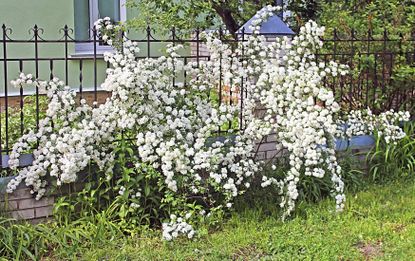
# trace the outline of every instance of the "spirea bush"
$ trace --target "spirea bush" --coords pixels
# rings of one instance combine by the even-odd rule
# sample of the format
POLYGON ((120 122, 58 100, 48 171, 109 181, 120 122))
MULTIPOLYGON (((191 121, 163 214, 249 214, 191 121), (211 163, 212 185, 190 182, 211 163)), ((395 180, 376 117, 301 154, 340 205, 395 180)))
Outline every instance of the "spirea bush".
POLYGON ((380 138, 381 138, 387 143, 392 143, 396 145, 398 141, 405 137, 407 133, 399 126, 410 120, 410 113, 407 111, 400 111, 396 112, 393 110, 383 112, 378 115, 373 114, 370 109, 356 111, 356 110, 350 111, 344 118, 339 120, 339 126, 340 132, 338 136, 350 138, 353 136, 366 135, 371 135, 376 134, 380 138))
MULTIPOLYGON (((12 84, 17 86, 34 84, 43 89, 49 99, 48 110, 37 131, 26 134, 14 145, 9 164, 18 174, 7 186, 10 193, 24 180, 38 199, 45 195, 51 178, 58 185, 75 182, 82 171, 93 168, 99 184, 94 195, 115 209, 119 218, 125 225, 161 223, 165 240, 171 240, 183 234, 190 238, 195 234, 195 226, 212 218, 233 205, 233 200, 250 188, 254 177, 262 180, 261 187, 276 186, 281 199, 278 203, 284 211, 283 218, 293 212, 298 195, 298 185, 301 179, 330 177, 337 210, 343 210, 345 200, 341 169, 336 160, 333 140, 338 130, 337 114, 340 109, 331 90, 324 87, 323 80, 326 76, 345 75, 347 68, 332 61, 326 64, 316 63, 314 54, 322 45, 320 38, 325 30, 310 20, 293 39, 278 38, 270 44, 259 33, 260 26, 276 8, 270 7, 257 14, 252 27, 254 33, 236 45, 231 45, 210 34, 204 36, 211 55, 211 60, 184 64, 178 53, 181 45, 167 46, 167 55, 157 58, 135 59, 139 50, 135 42, 124 41, 115 53, 107 53, 104 59, 112 65, 101 88, 112 93, 104 104, 90 107, 83 99, 78 105, 73 90, 57 79, 45 82, 24 74, 12 84), (277 135, 277 148, 287 150, 289 167, 282 178, 261 175, 261 162, 255 160, 256 143, 274 131, 277 135), (209 97, 221 84, 228 85, 232 91, 242 90, 243 102, 213 103, 209 97), (33 165, 18 170, 19 156, 37 143, 33 165), (176 74, 184 72, 191 78, 186 85, 174 81, 176 74), (227 126, 226 133, 218 137, 219 126, 227 126), (242 129, 232 123, 240 117, 242 129), (257 114, 258 107, 265 111, 265 115, 257 114)), ((111 40, 118 28, 106 18, 96 22, 102 38, 112 44, 111 40)))

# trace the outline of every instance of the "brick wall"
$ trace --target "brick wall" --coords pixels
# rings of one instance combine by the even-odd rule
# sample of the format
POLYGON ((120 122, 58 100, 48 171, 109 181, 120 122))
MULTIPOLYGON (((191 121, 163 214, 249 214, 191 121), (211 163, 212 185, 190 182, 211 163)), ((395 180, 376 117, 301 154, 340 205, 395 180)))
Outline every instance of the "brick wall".
POLYGON ((43 220, 51 216, 52 214, 53 207, 55 196, 51 195, 43 198, 39 200, 35 200, 30 192, 30 189, 21 184, 12 194, 5 193, 5 186, 7 183, 7 179, 3 179, 1 184, 2 188, 0 190, 0 209, 5 212, 11 217, 18 219, 32 220, 34 222, 38 222, 43 220))
MULTIPOLYGON (((10 194, 5 193, 5 187, 10 179, 5 177, 2 181, 0 178, 0 213, 3 208, 11 217, 18 219, 23 219, 28 220, 34 223, 40 222, 52 216, 53 212, 53 206, 55 199, 61 195, 65 195, 71 191, 79 191, 83 184, 66 184, 58 191, 46 196, 39 200, 35 200, 29 189, 24 184, 20 184, 17 190, 10 194)), ((257 156, 257 160, 268 160, 273 158, 277 152, 275 148, 275 135, 269 135, 259 146, 257 156)))
POLYGON ((14 192, 10 194, 6 193, 6 186, 10 178, 0 179, 0 213, 4 213, 8 216, 18 219, 28 220, 33 223, 38 223, 44 221, 53 215, 53 208, 56 198, 63 195, 67 195, 70 193, 81 190, 83 186, 81 183, 66 184, 59 188, 59 190, 52 192, 48 194, 39 200, 36 200, 30 192, 30 189, 23 184, 20 184, 14 192))
POLYGON ((260 141, 255 149, 256 153, 256 159, 259 160, 271 160, 277 157, 282 156, 284 152, 276 149, 276 135, 274 134, 269 134, 262 142, 261 144, 260 141))
MULTIPOLYGON (((8 102, 8 106, 14 108, 20 108, 20 103, 22 99, 26 96, 21 97, 19 96, 9 96, 7 99, 8 102)), ((105 103, 106 99, 112 95, 108 92, 104 91, 97 91, 97 102, 100 104, 105 103)), ((82 98, 86 100, 88 104, 92 105, 95 98, 94 92, 90 91, 86 92, 82 92, 82 98)), ((0 107, 3 112, 5 108, 5 97, 0 97, 0 107)), ((77 93, 77 98, 81 97, 80 93, 77 93)))
POLYGON ((17 219, 37 220, 41 219, 42 220, 51 216, 53 208, 54 200, 53 196, 43 198, 39 200, 35 200, 30 193, 30 189, 20 188, 12 194, 7 195, 7 201, 3 203, 9 212, 10 216, 17 219))

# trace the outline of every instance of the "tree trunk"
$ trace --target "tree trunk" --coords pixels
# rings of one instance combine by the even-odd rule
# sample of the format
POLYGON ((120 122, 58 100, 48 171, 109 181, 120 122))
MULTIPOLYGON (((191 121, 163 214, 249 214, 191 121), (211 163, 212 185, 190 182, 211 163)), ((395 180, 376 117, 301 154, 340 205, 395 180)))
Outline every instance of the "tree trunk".
POLYGON ((232 15, 232 11, 224 5, 220 5, 216 3, 212 3, 212 6, 213 8, 218 14, 220 16, 226 27, 226 28, 233 37, 236 38, 236 34, 239 28, 239 26, 238 24, 232 15))

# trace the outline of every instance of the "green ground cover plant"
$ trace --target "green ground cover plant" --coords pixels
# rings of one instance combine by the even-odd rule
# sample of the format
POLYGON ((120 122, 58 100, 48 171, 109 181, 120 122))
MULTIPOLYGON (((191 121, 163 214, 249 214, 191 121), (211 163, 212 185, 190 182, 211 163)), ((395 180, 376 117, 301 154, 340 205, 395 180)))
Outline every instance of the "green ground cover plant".
POLYGON ((404 177, 413 176, 415 171, 415 122, 406 122, 403 127, 406 136, 394 143, 387 143, 376 135, 376 141, 375 146, 367 156, 370 168, 369 173, 370 178, 375 181, 382 182, 389 180, 393 180, 400 177, 404 177))

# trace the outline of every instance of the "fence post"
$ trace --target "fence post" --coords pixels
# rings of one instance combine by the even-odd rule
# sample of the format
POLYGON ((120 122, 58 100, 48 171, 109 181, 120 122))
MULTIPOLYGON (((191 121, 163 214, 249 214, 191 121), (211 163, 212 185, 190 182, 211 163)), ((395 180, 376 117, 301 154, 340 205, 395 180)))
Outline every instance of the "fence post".
MULTIPOLYGON (((8 113, 8 109, 7 88, 8 83, 7 76, 7 56, 6 39, 6 35, 7 31, 6 26, 4 23, 2 26, 2 36, 3 52, 4 66, 3 64, 4 76, 4 80, 5 98, 4 96, 5 104, 5 111, 6 115, 5 119, 6 123, 6 130, 5 128, 6 136, 6 152, 7 154, 8 146, 8 118, 7 120, 8 113)), ((2 150, 3 150, 1 134, 1 116, 0 119, 0 165, 2 165, 2 150)), ((0 113, 1 111, 1 103, 0 105, 0 113)))
MULTIPOLYGON (((399 109, 399 105, 402 105, 402 101, 403 103, 404 101, 403 106, 406 110, 407 106, 407 104, 404 100, 405 95, 407 94, 407 90, 405 88, 400 90, 398 96, 399 94, 400 98, 398 98, 398 101, 396 107, 397 111, 399 109)), ((399 34, 399 53, 398 62, 400 62, 401 60, 402 64, 404 60, 407 61, 404 59, 403 58, 403 54, 404 54, 402 46, 403 40, 403 35, 401 31, 399 34)), ((406 84, 406 81, 403 83, 406 84)))
POLYGON ((80 99, 81 101, 83 97, 83 61, 81 58, 79 61, 79 79, 80 83, 79 87, 80 99))
MULTIPOLYGON (((220 52, 219 63, 219 96, 219 107, 221 106, 222 102, 222 51, 220 52)), ((221 26, 219 29, 219 40, 222 41, 223 39, 223 31, 221 26)), ((218 129, 218 133, 222 132, 221 131, 221 126, 219 126, 218 129)))
POLYGON ((197 66, 199 69, 199 61, 200 63, 199 59, 200 53, 199 55, 200 51, 200 30, 198 27, 196 30, 196 56, 197 66))
MULTIPOLYGON (((351 51, 349 61, 349 67, 350 69, 354 69, 354 65, 353 63, 355 52, 355 48, 354 44, 355 38, 355 30, 353 29, 352 28, 350 37, 351 41, 351 51)), ((350 78, 349 97, 349 109, 350 111, 353 107, 353 99, 354 81, 353 75, 354 74, 350 73, 350 78)))
MULTIPOLYGON (((337 32, 336 27, 333 31, 333 50, 332 57, 334 61, 336 61, 337 47, 337 32)), ((342 80, 339 80, 340 90, 340 97, 342 97, 342 86, 340 82, 342 80)), ((333 78, 332 80, 333 86, 334 87, 336 83, 336 79, 333 78)), ((333 92, 334 95, 336 95, 336 90, 335 88, 331 88, 333 92)))
POLYGON ((147 48, 147 58, 149 58, 151 53, 150 52, 150 40, 151 30, 149 25, 147 25, 146 32, 147 48))
MULTIPOLYGON (((240 96, 240 125, 239 127, 241 131, 243 128, 243 108, 244 90, 244 78, 242 75, 241 79, 240 96)), ((245 27, 242 27, 242 32, 241 30, 242 35, 241 42, 241 59, 242 67, 245 67, 244 63, 245 48, 244 44, 245 38, 245 27)))
POLYGON ((366 66, 366 90, 365 105, 366 109, 369 105, 369 75, 370 69, 369 71, 370 63, 370 47, 372 34, 371 33, 371 29, 368 29, 367 34, 367 51, 366 56, 368 63, 366 66))
MULTIPOLYGON (((171 31, 172 35, 172 46, 175 47, 176 34, 175 27, 172 27, 171 31)), ((174 88, 175 85, 175 80, 176 76, 175 69, 174 56, 173 59, 173 77, 172 82, 174 88)))
POLYGON ((97 98, 97 45, 97 30, 95 25, 94 25, 92 30, 93 32, 93 54, 94 72, 94 106, 96 106, 97 98))
POLYGON ((384 28, 383 35, 383 47, 382 56, 383 54, 382 61, 382 96, 385 93, 386 89, 385 80, 386 82, 385 71, 385 67, 386 49, 387 33, 386 28, 384 28))
MULTIPOLYGON (((23 98, 23 88, 24 87, 20 86, 20 120, 20 132, 21 136, 23 136, 24 130, 24 116, 23 109, 24 105, 23 98)), ((19 71, 22 72, 23 72, 23 60, 19 60, 19 71)))
MULTIPOLYGON (((38 37, 39 29, 37 25, 35 24, 33 30, 34 34, 34 38, 35 58, 35 74, 37 80, 39 77, 39 66, 38 47, 38 37)), ((37 132, 39 129, 39 89, 37 85, 36 86, 36 130, 37 132)), ((39 144, 39 140, 38 138, 38 142, 39 144)))
MULTIPOLYGON (((372 103, 372 107, 374 107, 376 102, 376 91, 377 91, 379 86, 378 79, 378 61, 379 51, 375 51, 377 52, 374 52, 374 74, 373 85, 372 96, 373 96, 372 103)), ((373 37, 373 33, 371 30, 371 39, 372 41, 376 41, 373 37)), ((376 42, 375 43, 376 45, 376 42)))
POLYGON ((65 53, 65 85, 68 85, 68 27, 66 24, 64 27, 64 35, 65 53))

